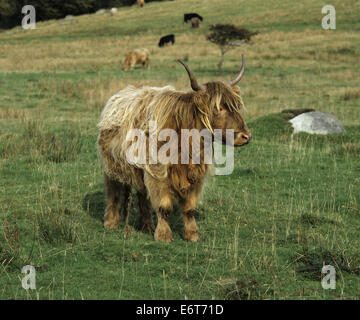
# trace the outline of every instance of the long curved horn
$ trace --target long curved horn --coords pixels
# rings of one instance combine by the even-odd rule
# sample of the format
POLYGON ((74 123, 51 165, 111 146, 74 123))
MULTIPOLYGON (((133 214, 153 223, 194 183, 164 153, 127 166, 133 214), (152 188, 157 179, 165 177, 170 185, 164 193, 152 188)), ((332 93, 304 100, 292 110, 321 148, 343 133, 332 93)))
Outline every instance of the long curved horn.
POLYGON ((200 89, 204 88, 204 85, 199 85, 196 79, 196 78, 191 70, 185 62, 179 59, 180 60, 176 60, 184 66, 187 72, 190 79, 192 89, 195 91, 202 90, 200 89))
POLYGON ((242 56, 242 66, 239 73, 233 80, 229 81, 229 85, 232 86, 236 85, 241 79, 244 73, 245 69, 245 59, 243 55, 242 56))

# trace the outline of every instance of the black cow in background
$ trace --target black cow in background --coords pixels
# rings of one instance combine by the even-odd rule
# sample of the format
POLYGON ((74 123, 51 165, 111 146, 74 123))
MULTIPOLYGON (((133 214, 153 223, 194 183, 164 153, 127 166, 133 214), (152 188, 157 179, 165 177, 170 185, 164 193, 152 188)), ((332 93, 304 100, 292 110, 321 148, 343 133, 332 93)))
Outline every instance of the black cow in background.
POLYGON ((190 22, 192 18, 197 18, 201 20, 202 21, 203 21, 203 17, 196 13, 187 13, 185 14, 184 15, 184 21, 186 24, 189 20, 190 22))
POLYGON ((159 47, 163 47, 166 44, 171 42, 173 45, 175 42, 175 36, 174 34, 170 34, 165 36, 164 36, 160 38, 160 40, 158 44, 159 47))

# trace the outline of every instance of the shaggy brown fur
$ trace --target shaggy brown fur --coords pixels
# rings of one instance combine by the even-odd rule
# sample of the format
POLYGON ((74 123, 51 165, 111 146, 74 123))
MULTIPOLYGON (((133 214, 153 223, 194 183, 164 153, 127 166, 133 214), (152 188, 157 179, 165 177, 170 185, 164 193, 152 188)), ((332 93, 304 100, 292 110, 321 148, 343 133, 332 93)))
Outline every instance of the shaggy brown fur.
POLYGON ((137 3, 138 7, 143 7, 145 3, 145 0, 137 0, 137 3))
MULTIPOLYGON (((130 186, 138 190, 140 209, 141 229, 150 231, 154 229, 150 211, 151 207, 156 211, 158 221, 154 236, 155 240, 166 241, 172 241, 172 234, 168 222, 168 218, 174 204, 174 200, 178 198, 184 221, 184 238, 193 241, 198 241, 199 237, 196 223, 194 217, 194 211, 203 187, 205 178, 211 167, 201 159, 200 164, 192 163, 190 153, 190 164, 180 164, 180 152, 178 164, 149 164, 149 154, 146 154, 147 164, 130 164, 126 159, 126 152, 133 142, 126 140, 126 136, 130 129, 136 128, 141 129, 149 136, 149 121, 157 121, 157 134, 161 130, 167 128, 175 130, 178 134, 178 147, 180 151, 181 129, 200 129, 208 128, 212 133, 214 129, 223 129, 223 137, 226 128, 233 129, 237 135, 250 134, 240 114, 240 107, 243 105, 238 87, 231 87, 221 82, 206 83, 203 90, 185 93, 175 90, 171 85, 162 88, 150 87, 136 88, 132 86, 127 87, 110 98, 102 112, 98 125, 99 129, 98 145, 105 173, 105 183, 107 187, 107 196, 108 204, 105 215, 105 227, 117 227, 119 222, 118 213, 118 205, 120 201, 120 194, 123 192, 125 199, 128 195, 130 186)), ((234 142, 235 146, 247 143, 237 136, 234 142)), ((157 142, 158 150, 166 142, 157 142)))
POLYGON ((150 54, 149 50, 145 48, 140 48, 142 49, 136 49, 127 53, 124 60, 123 65, 124 70, 126 71, 133 68, 136 64, 142 64, 143 67, 147 67, 149 70, 150 66, 150 54))

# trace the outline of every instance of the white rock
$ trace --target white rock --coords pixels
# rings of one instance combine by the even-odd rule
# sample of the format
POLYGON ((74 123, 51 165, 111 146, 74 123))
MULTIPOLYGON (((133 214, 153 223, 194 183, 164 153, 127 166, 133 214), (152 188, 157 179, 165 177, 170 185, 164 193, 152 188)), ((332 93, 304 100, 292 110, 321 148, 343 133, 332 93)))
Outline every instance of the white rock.
POLYGON ((100 9, 95 12, 97 14, 104 14, 106 10, 104 9, 100 9))
POLYGON ((289 121, 292 125, 294 129, 294 133, 302 132, 306 132, 312 134, 324 134, 341 133, 345 133, 346 131, 343 126, 339 119, 333 115, 328 113, 317 111, 303 113, 295 117, 289 121))

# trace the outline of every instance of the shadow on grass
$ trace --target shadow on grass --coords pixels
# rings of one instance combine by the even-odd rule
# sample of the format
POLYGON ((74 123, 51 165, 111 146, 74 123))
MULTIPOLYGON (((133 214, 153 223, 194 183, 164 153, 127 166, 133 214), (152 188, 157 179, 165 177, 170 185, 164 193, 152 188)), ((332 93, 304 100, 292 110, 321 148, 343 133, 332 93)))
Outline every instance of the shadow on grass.
POLYGON ((91 193, 87 193, 83 199, 82 203, 82 207, 84 211, 88 213, 90 216, 94 218, 102 221, 103 219, 104 213, 106 206, 105 199, 105 195, 103 191, 99 191, 91 193))
POLYGON ((321 226, 319 225, 326 224, 338 225, 340 224, 335 221, 334 220, 319 216, 319 217, 314 215, 303 213, 299 219, 300 222, 306 225, 308 225, 314 227, 321 226))
MULTIPOLYGON (((82 209, 86 212, 92 217, 103 222, 106 205, 104 191, 97 191, 92 193, 87 193, 83 199, 82 204, 82 209)), ((183 231, 183 224, 181 214, 178 206, 174 206, 174 208, 170 216, 169 221, 170 227, 174 233, 179 233, 182 237, 183 231)), ((134 227, 135 229, 140 230, 139 219, 138 199, 135 192, 133 192, 132 197, 132 202, 130 215, 129 220, 129 225, 134 227)), ((155 226, 156 226, 157 219, 154 210, 152 210, 152 215, 155 226)), ((120 207, 120 225, 124 225, 124 221, 122 218, 122 210, 120 207)), ((202 220, 201 215, 197 214, 195 218, 201 218, 198 220, 202 220)))

